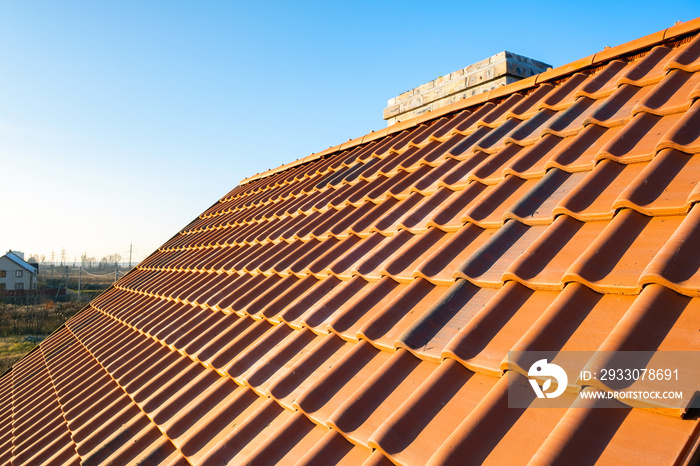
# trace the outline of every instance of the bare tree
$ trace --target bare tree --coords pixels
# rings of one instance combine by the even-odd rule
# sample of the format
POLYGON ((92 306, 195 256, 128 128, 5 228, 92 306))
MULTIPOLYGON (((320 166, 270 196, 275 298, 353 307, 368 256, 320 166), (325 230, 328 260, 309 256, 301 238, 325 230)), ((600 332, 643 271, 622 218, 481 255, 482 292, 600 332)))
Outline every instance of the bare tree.
POLYGON ((122 257, 119 253, 115 253, 108 256, 107 255, 108 260, 112 263, 117 263, 121 262, 122 257))
POLYGON ((29 258, 26 262, 32 263, 36 263, 40 264, 44 262, 45 262, 45 255, 42 255, 34 253, 35 254, 29 254, 29 258))
POLYGON ((81 257, 81 266, 84 268, 93 268, 96 261, 96 257, 89 257, 85 252, 81 257))
POLYGON ((99 267, 102 270, 108 269, 112 269, 113 265, 121 261, 121 254, 115 253, 105 256, 100 260, 99 267))

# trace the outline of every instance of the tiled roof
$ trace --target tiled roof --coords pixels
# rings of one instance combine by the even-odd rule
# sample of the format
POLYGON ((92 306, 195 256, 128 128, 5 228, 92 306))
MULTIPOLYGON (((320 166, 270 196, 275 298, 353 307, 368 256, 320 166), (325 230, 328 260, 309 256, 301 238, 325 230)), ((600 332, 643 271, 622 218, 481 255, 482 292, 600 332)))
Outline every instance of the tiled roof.
POLYGON ((609 400, 552 409, 508 407, 508 386, 526 383, 527 369, 506 358, 508 351, 700 350, 700 157, 700 21, 695 20, 472 100, 333 149, 245 181, 219 200, 0 378, 0 463, 154 463, 171 464, 262 463, 429 464, 450 463, 573 463, 680 464, 697 460, 700 424, 696 413, 631 406, 605 410, 609 400))

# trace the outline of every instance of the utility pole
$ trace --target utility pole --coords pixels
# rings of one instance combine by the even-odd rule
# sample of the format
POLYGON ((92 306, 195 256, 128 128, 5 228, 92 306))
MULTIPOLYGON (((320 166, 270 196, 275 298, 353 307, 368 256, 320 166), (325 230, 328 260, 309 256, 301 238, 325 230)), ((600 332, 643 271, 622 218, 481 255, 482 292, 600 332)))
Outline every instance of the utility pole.
POLYGON ((132 266, 132 242, 130 242, 129 260, 129 270, 131 270, 132 266))
POLYGON ((118 277, 118 264, 115 260, 115 282, 117 281, 118 277))
POLYGON ((79 302, 83 301, 82 300, 81 291, 81 280, 82 268, 82 264, 79 268, 78 287, 78 292, 79 302))
MULTIPOLYGON (((66 289, 66 296, 67 294, 67 282, 68 272, 68 268, 67 265, 64 269, 64 281, 66 289)), ((54 298, 58 299, 59 295, 60 295, 61 283, 59 280, 59 286, 57 290, 56 297, 54 298)))

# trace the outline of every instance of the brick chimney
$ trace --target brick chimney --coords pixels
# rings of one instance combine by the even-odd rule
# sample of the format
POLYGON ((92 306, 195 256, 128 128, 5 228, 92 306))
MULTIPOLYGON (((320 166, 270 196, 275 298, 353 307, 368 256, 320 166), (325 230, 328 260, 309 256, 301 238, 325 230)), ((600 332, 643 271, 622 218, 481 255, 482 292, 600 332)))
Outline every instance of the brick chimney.
POLYGON ((460 99, 489 91, 499 86, 511 83, 540 73, 552 67, 545 63, 505 51, 417 87, 389 100, 387 108, 384 109, 383 116, 389 125, 414 117, 452 103, 460 99))

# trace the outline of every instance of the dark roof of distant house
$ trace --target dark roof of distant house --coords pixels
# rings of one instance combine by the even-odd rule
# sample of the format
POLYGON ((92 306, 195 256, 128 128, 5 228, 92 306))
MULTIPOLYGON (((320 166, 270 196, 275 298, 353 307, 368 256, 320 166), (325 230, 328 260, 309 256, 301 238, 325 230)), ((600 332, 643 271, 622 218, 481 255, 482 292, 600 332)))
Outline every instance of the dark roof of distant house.
POLYGON ((682 464, 697 461, 700 423, 696 414, 679 405, 600 400, 583 402, 577 394, 610 392, 610 386, 578 381, 562 397, 573 405, 547 409, 538 407, 533 391, 525 408, 509 407, 508 390, 527 385, 528 362, 507 356, 510 351, 700 351, 700 156, 700 20, 694 20, 365 136, 243 181, 48 338, 0 379, 0 462, 216 464, 225 463, 465 464, 570 463, 682 464))

